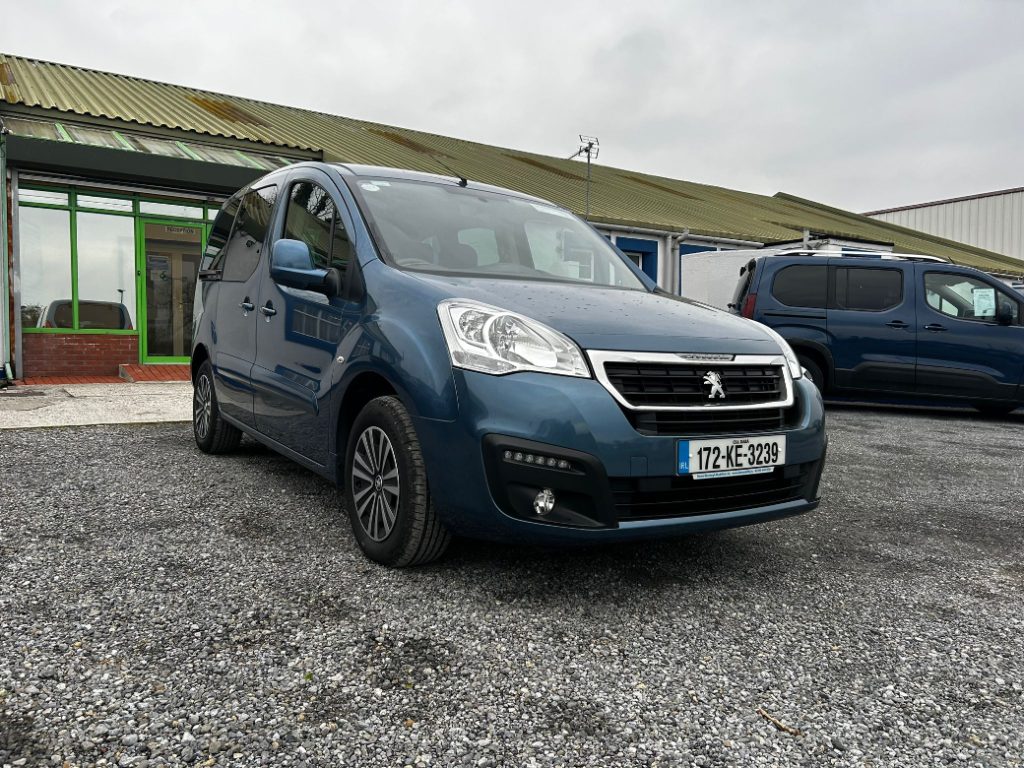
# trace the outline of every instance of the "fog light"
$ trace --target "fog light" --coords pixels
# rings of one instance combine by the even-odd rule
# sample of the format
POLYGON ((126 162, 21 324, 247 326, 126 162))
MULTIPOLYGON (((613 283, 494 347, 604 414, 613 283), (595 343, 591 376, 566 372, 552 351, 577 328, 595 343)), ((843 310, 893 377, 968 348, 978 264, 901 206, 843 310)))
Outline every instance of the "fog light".
POLYGON ((533 503, 534 512, 539 516, 544 516, 550 513, 554 508, 556 500, 554 492, 548 488, 544 488, 536 496, 533 503))

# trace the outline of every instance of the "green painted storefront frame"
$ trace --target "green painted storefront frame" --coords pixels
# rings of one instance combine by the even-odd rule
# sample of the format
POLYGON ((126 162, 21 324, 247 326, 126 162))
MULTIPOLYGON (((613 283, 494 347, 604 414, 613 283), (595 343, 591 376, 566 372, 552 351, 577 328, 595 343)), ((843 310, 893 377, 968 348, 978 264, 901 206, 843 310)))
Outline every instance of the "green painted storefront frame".
POLYGON ((188 363, 190 356, 149 356, 147 332, 148 326, 148 303, 145 299, 146 279, 145 228, 146 224, 155 224, 165 226, 184 226, 198 228, 200 233, 200 255, 205 251, 209 228, 209 221, 203 221, 163 216, 144 215, 136 216, 135 223, 136 268, 136 298, 137 308, 140 362, 147 364, 162 363, 188 363))
POLYGON ((202 200, 169 197, 165 198, 144 194, 118 194, 100 189, 94 190, 86 185, 82 187, 42 184, 30 184, 19 187, 19 193, 37 191, 66 194, 67 204, 14 200, 15 211, 23 207, 67 211, 69 215, 68 231, 71 263, 71 289, 73 328, 22 328, 22 334, 138 336, 139 362, 152 364, 167 363, 186 363, 190 357, 150 357, 146 348, 147 313, 145 295, 145 273, 144 232, 145 222, 174 226, 187 226, 199 228, 201 237, 201 250, 204 252, 211 222, 210 214, 220 208, 202 200), (133 218, 136 279, 136 327, 130 330, 116 329, 79 329, 77 213, 89 213, 133 218), (186 206, 201 209, 205 218, 200 219, 141 213, 141 206, 145 202, 186 206), (79 195, 90 198, 102 198, 132 202, 132 211, 108 210, 78 203, 79 195))

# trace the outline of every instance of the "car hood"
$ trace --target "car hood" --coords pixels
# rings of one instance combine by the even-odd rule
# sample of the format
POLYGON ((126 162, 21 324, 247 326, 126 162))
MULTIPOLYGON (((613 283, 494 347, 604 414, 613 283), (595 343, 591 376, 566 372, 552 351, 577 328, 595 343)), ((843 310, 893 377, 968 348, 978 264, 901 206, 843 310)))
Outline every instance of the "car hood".
POLYGON ((759 324, 707 305, 666 294, 655 294, 644 291, 571 285, 566 283, 473 278, 404 272, 410 277, 435 289, 438 297, 472 299, 533 318, 567 335, 584 349, 628 351, 751 354, 780 354, 780 347, 759 324))

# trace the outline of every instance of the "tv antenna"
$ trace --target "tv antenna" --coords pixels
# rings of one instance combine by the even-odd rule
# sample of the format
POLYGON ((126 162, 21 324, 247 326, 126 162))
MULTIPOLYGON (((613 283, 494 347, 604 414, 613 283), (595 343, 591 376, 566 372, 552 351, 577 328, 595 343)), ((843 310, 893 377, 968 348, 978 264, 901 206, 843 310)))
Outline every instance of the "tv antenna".
POLYGON ((600 149, 600 144, 597 137, 580 134, 579 137, 580 143, 580 147, 574 154, 570 155, 569 159, 574 159, 586 154, 587 162, 587 170, 585 200, 585 219, 589 220, 590 208, 591 176, 591 162, 598 157, 600 149))

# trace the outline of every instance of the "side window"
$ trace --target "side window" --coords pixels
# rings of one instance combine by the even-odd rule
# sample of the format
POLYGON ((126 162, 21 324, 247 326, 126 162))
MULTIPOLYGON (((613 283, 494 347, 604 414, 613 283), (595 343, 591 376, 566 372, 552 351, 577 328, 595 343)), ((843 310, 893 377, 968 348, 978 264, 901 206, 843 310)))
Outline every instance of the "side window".
POLYGON ((239 207, 240 196, 236 195, 231 198, 225 203, 217 214, 210 231, 201 267, 202 270, 223 269, 225 247, 228 241, 233 223, 239 207))
POLYGON ((823 265, 792 265, 779 270, 772 283, 772 296, 786 306, 812 308, 825 308, 827 301, 827 267, 823 265))
POLYGON ((836 278, 835 295, 835 306, 839 309, 879 312, 891 309, 901 304, 903 300, 903 274, 901 269, 881 268, 838 267, 835 271, 836 278))
POLYGON ((926 272, 924 278, 927 303, 935 310, 950 317, 965 320, 985 322, 996 322, 997 312, 1007 312, 1012 318, 1014 325, 1020 322, 1020 303, 1008 294, 983 281, 963 275, 937 272, 926 272))
POLYGON ((304 242, 309 246, 315 266, 322 269, 335 268, 344 273, 352 257, 352 246, 343 222, 329 193, 322 187, 311 182, 297 182, 290 189, 283 237, 304 242))
POLYGON ((277 193, 276 185, 246 192, 242 200, 236 220, 225 250, 222 280, 239 282, 247 280, 254 272, 258 264, 270 222, 277 193))

